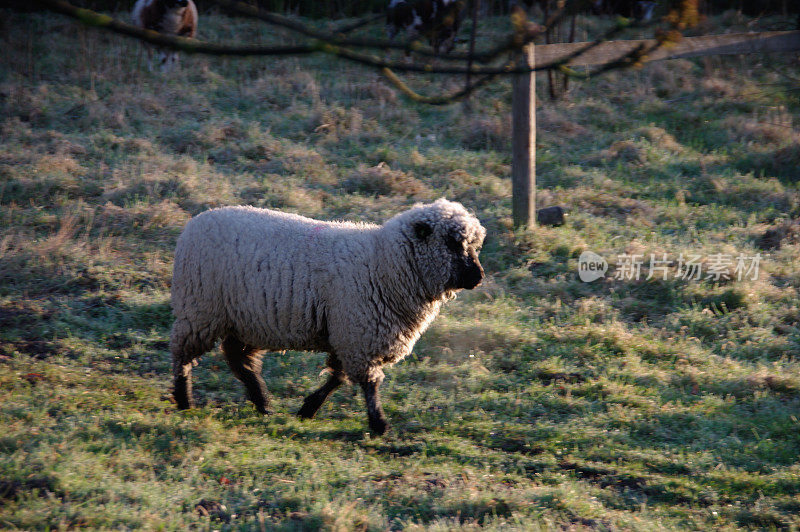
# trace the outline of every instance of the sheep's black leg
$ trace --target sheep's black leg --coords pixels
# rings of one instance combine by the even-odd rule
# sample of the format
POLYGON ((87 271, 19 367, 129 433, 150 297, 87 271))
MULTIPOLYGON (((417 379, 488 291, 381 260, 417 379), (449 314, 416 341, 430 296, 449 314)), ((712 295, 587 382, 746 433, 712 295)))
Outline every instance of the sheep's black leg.
POLYGON ((305 398, 303 405, 298 412, 298 416, 305 419, 313 418, 317 412, 331 394, 335 390, 344 383, 346 379, 342 370, 342 365, 339 359, 335 353, 329 353, 327 360, 328 368, 331 374, 326 383, 314 392, 305 398))
POLYGON ((223 340, 222 347, 227 362, 234 375, 244 384, 248 398, 252 401, 258 411, 263 414, 269 414, 269 400, 265 384, 261 376, 262 362, 261 358, 254 347, 244 344, 234 337, 228 336, 223 340))
POLYGON ((336 390, 344 381, 342 374, 334 369, 334 372, 322 386, 314 392, 306 397, 302 406, 298 413, 298 416, 305 419, 313 418, 322 405, 332 392, 336 390))
POLYGON ((193 407, 191 374, 195 359, 203 354, 208 346, 193 335, 191 325, 185 320, 176 320, 172 328, 170 340, 170 350, 172 355, 174 384, 173 393, 178 409, 184 410, 193 407))
POLYGON ((174 377, 173 397, 175 398, 178 410, 185 410, 193 407, 191 373, 191 364, 189 364, 189 369, 184 372, 174 377))
POLYGON ((384 434, 388 425, 380 403, 378 390, 382 380, 371 380, 360 383, 364 393, 367 407, 369 426, 372 431, 379 435, 384 434))

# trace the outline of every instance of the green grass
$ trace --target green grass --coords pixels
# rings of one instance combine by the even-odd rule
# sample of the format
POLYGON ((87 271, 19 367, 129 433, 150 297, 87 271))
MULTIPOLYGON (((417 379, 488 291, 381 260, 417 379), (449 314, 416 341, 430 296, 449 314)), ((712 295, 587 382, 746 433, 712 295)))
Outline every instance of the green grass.
MULTIPOLYGON (((242 60, 185 57, 174 76, 150 74, 137 45, 51 16, 3 13, 0 110, 0 529, 394 529, 797 529, 800 525, 799 245, 789 230, 780 250, 757 250, 758 236, 800 215, 800 136, 796 62, 791 55, 664 62, 575 84, 567 101, 541 101, 538 113, 538 206, 563 205, 570 213, 565 227, 513 231, 510 219, 510 85, 502 80, 477 95, 472 116, 457 105, 438 109, 409 104, 374 73, 323 58, 242 60), (383 396, 392 431, 383 439, 367 435, 364 401, 346 388, 336 393, 314 421, 302 422, 292 415, 319 381, 325 355, 291 352, 267 356, 263 370, 278 413, 266 419, 257 415, 217 352, 205 357, 196 371, 198 408, 178 413, 170 400, 169 303, 170 270, 175 239, 190 216, 219 205, 249 204, 329 219, 381 221, 415 203, 443 196, 463 202, 489 229, 482 261, 489 275, 483 287, 451 301, 408 359, 388 370, 383 396), (614 261, 621 253, 763 254, 759 280, 734 282, 578 280, 577 257, 588 249, 614 261)), ((202 19, 202 38, 289 42, 292 38, 266 26, 210 14, 202 19)), ((759 29, 730 14, 706 23, 709 31, 759 29)), ((456 87, 460 80, 417 80, 429 92, 456 87)))

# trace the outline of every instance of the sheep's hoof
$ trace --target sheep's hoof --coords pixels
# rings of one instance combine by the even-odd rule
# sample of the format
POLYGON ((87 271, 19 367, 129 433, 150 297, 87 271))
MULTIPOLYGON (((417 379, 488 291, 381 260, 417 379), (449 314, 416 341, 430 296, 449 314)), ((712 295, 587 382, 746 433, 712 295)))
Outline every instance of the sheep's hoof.
POLYGON ((183 395, 177 393, 173 395, 175 400, 176 404, 178 410, 186 410, 195 407, 193 400, 187 398, 183 395))
POLYGON ((312 394, 305 399, 301 408, 296 414, 302 419, 310 419, 314 418, 316 414, 322 405, 323 400, 320 399, 317 393, 312 394))
POLYGON ((369 429, 377 435, 384 435, 388 427, 387 420, 379 418, 380 419, 370 420, 369 423, 369 429))
POLYGON ((275 413, 275 411, 271 408, 267 406, 258 405, 254 408, 261 414, 267 416, 276 414, 275 413))
POLYGON ((297 416, 302 419, 310 419, 314 418, 317 412, 317 408, 310 404, 304 403, 300 410, 297 412, 297 416))

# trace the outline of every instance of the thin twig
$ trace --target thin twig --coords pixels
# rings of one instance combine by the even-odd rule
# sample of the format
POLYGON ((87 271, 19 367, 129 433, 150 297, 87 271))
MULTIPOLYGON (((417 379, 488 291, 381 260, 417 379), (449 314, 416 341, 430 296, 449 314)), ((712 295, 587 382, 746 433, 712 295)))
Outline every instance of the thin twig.
MULTIPOLYGON (((49 9, 74 18, 89 26, 101 28, 157 45, 190 53, 217 55, 254 56, 305 55, 315 53, 324 53, 379 70, 405 94, 416 101, 432 104, 444 104, 463 98, 498 76, 558 69, 570 76, 585 77, 602 73, 613 69, 640 64, 651 53, 666 43, 668 39, 657 39, 656 44, 648 48, 643 44, 617 59, 587 74, 579 74, 566 66, 569 62, 604 42, 608 38, 621 30, 626 24, 618 24, 595 41, 558 60, 534 68, 507 60, 504 65, 487 67, 453 65, 447 66, 389 61, 345 47, 342 43, 351 41, 333 36, 333 42, 328 39, 329 34, 310 29, 303 24, 281 16, 264 12, 242 3, 229 0, 213 0, 222 5, 235 6, 235 10, 278 24, 314 39, 308 43, 293 46, 233 45, 212 43, 163 34, 128 24, 91 10, 76 7, 63 0, 36 0, 49 9), (416 93, 396 75, 394 71, 436 74, 467 74, 483 77, 450 95, 426 97, 416 93)), ((542 27, 528 22, 523 11, 517 8, 511 15, 514 34, 488 54, 490 55, 520 49, 542 31, 542 27)), ((469 53, 460 57, 470 62, 489 57, 486 53, 480 54, 469 53)), ((551 26, 563 18, 563 7, 546 22, 551 26)), ((457 56, 453 55, 447 59, 455 60, 457 56)))
MULTIPOLYGON (((316 30, 296 20, 261 9, 259 7, 236 0, 210 0, 214 3, 237 15, 255 18, 296 32, 307 37, 321 40, 334 45, 361 48, 371 48, 385 50, 389 49, 402 50, 406 52, 414 52, 420 55, 431 57, 442 57, 431 50, 425 50, 419 41, 399 42, 368 38, 345 38, 346 31, 336 30, 325 32, 316 30)), ((376 20, 384 15, 375 16, 376 20)))
POLYGON ((434 74, 465 74, 469 72, 473 75, 511 75, 560 68, 571 60, 600 43, 588 43, 587 46, 559 60, 532 68, 525 66, 515 66, 509 62, 502 66, 488 67, 474 66, 471 70, 464 66, 436 66, 430 63, 407 63, 399 61, 389 61, 364 53, 357 52, 345 47, 314 39, 308 44, 290 46, 236 45, 221 44, 168 35, 138 27, 90 10, 76 7, 63 0, 35 0, 54 11, 61 13, 76 19, 87 25, 105 29, 156 45, 174 49, 185 52, 213 55, 253 56, 305 55, 313 53, 327 53, 366 66, 378 69, 388 68, 400 72, 412 72, 434 74))
POLYGON ((457 91, 447 95, 437 96, 423 96, 413 90, 393 72, 389 68, 385 68, 380 71, 388 80, 404 94, 415 101, 432 105, 444 105, 458 101, 469 95, 476 90, 496 78, 497 74, 484 76, 473 83, 457 91))
POLYGON ((362 18, 351 23, 329 30, 331 34, 340 35, 344 35, 372 23, 386 16, 382 14, 374 14, 374 15, 362 18))
POLYGON ((344 38, 341 31, 323 32, 315 30, 296 20, 260 9, 256 6, 236 0, 211 0, 211 1, 235 14, 259 19, 291 30, 308 37, 321 40, 334 45, 362 48, 370 48, 383 50, 392 49, 415 53, 420 56, 453 61, 475 61, 486 64, 497 58, 505 52, 511 51, 533 41, 545 28, 558 23, 565 13, 566 6, 561 8, 545 21, 545 26, 530 24, 518 23, 513 34, 493 48, 479 53, 466 53, 452 52, 441 54, 426 48, 418 39, 400 43, 387 40, 364 38, 344 38))
MULTIPOLYGON (((167 35, 125 23, 106 15, 90 10, 76 7, 63 0, 35 0, 52 10, 72 17, 87 25, 105 29, 157 45, 186 52, 213 55, 252 56, 303 55, 314 53, 324 53, 377 69, 388 68, 397 72, 411 72, 435 74, 465 74, 469 72, 473 75, 504 75, 519 74, 556 69, 567 71, 562 68, 572 60, 604 42, 609 37, 620 31, 626 25, 618 25, 608 31, 599 39, 555 61, 534 67, 516 66, 507 61, 503 66, 484 67, 476 66, 470 68, 458 65, 434 65, 430 63, 407 63, 400 61, 384 60, 369 54, 358 52, 337 44, 317 39, 305 44, 290 46, 238 45, 221 44, 167 35)), ((623 62, 636 51, 621 57, 618 61, 613 62, 616 68, 623 62)), ((515 44, 509 46, 507 51, 514 51, 519 47, 515 44)), ((469 55, 465 53, 464 58, 468 59, 469 55)), ((527 43, 524 39, 517 42, 527 43)))

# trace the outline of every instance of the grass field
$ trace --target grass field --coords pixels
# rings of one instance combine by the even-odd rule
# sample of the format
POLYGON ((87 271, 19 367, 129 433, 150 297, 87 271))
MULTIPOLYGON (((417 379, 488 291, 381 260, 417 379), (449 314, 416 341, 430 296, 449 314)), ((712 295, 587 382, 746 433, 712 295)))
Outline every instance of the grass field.
MULTIPOLYGON (((539 100, 538 206, 563 205, 570 213, 565 227, 513 231, 510 220, 510 84, 499 81, 476 96, 474 114, 465 115, 460 105, 439 108, 411 105, 373 73, 326 58, 241 60, 186 57, 172 77, 148 72, 138 44, 80 27, 60 17, 0 12, 0 294, 0 529, 76 528, 358 530, 459 528, 605 530, 800 528, 800 328, 800 233, 792 222, 800 213, 800 99, 797 55, 666 62, 576 83, 567 101, 539 100), (278 412, 267 419, 257 415, 216 351, 195 370, 198 408, 178 413, 170 401, 169 290, 174 241, 189 217, 217 205, 252 204, 328 219, 381 221, 414 203, 443 196, 461 202, 478 215, 489 231, 481 258, 489 277, 483 286, 450 302, 407 360, 388 370, 382 396, 392 431, 381 439, 368 435, 363 399, 345 388, 334 395, 315 421, 301 422, 292 415, 321 378, 324 354, 290 352, 266 357, 264 373, 278 412), (578 256, 588 249, 616 263, 619 254, 698 255, 762 255, 757 279, 723 281, 667 278, 578 280, 578 256)), ((292 40, 268 27, 211 14, 200 20, 203 39, 292 40)), ((775 19, 754 24, 729 14, 706 23, 708 31, 774 29, 775 19)), ((428 92, 457 87, 461 80, 419 81, 428 92)))

